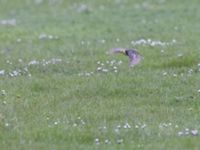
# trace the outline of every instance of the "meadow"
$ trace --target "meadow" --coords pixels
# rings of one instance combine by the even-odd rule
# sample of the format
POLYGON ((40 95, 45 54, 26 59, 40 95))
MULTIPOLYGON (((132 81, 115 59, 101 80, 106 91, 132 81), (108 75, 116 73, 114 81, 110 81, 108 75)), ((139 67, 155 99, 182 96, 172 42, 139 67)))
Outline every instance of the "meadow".
POLYGON ((200 146, 200 50, 199 42, 200 34, 200 2, 196 0, 87 0, 0 0, 0 146, 2 150, 25 150, 40 149, 44 150, 67 149, 74 150, 85 149, 89 150, 100 149, 114 150, 119 149, 162 150, 198 150, 200 146), (140 64, 132 68, 128 67, 129 59, 122 55, 108 55, 108 50, 116 47, 135 48, 144 58, 140 64))

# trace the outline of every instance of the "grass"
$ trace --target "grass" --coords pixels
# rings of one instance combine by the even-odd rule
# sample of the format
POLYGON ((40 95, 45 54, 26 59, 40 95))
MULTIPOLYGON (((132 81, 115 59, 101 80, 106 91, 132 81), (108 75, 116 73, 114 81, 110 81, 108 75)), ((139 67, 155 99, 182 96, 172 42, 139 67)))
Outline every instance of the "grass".
POLYGON ((96 1, 88 0, 84 2, 80 1, 44 0, 16 0, 12 2, 0 0, 0 69, 6 72, 0 76, 0 143, 1 149, 9 150, 24 149, 121 149, 175 149, 198 149, 200 136, 190 134, 194 130, 200 131, 199 113, 200 109, 199 76, 200 51, 199 40, 199 22, 200 16, 199 1, 195 0, 190 1, 182 0, 170 1, 156 0, 142 1, 136 0, 96 1), (128 68, 128 59, 120 55, 113 56, 107 55, 106 51, 114 47, 120 47, 137 48, 144 58, 141 64, 133 68, 128 68), (146 44, 136 45, 130 44, 141 39, 164 42, 164 46, 146 44), (1 24, 2 20, 7 20, 16 18, 16 26, 1 24), (98 61, 104 63, 104 67, 108 68, 109 72, 95 71, 99 66, 98 61), (110 66, 112 60, 118 68, 116 74, 110 66), (120 66, 119 61, 123 62, 120 66))

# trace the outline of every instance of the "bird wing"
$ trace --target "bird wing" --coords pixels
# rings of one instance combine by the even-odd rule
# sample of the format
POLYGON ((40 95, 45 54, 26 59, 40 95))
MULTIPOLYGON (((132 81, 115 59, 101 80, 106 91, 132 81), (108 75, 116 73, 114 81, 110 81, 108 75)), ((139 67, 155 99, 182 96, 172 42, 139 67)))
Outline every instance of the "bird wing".
POLYGON ((128 55, 130 62, 130 66, 134 66, 138 64, 138 62, 139 64, 141 60, 141 56, 137 53, 139 52, 134 51, 130 51, 129 50, 128 55))

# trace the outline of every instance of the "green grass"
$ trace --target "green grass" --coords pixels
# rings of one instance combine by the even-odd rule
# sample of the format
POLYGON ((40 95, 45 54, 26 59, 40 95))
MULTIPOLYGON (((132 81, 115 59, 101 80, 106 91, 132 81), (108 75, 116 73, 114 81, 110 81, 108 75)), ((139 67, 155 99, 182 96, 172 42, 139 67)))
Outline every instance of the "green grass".
POLYGON ((141 149, 146 150, 153 149, 158 150, 163 149, 176 150, 199 149, 200 136, 186 135, 178 136, 180 132, 187 134, 187 127, 190 131, 195 129, 200 132, 200 112, 199 74, 200 53, 199 38, 200 32, 199 27, 200 13, 198 0, 187 1, 183 0, 152 0, 146 1, 142 0, 95 0, 79 1, 67 0, 18 0, 12 1, 0 0, 0 21, 16 18, 16 26, 0 25, 0 70, 5 70, 5 75, 0 75, 0 147, 5 150, 32 149, 41 149, 45 150, 56 149, 112 149, 141 149), (137 48, 144 58, 141 64, 133 68, 128 68, 128 59, 121 55, 108 56, 105 52, 114 47, 120 47, 137 48), (124 62, 118 66, 118 72, 110 71, 106 73, 96 71, 98 61, 103 62, 106 67, 111 69, 106 62, 113 60, 124 62), (138 45, 134 46, 130 43, 142 39, 158 40, 170 44, 163 46, 138 45), (10 73, 20 69, 22 74, 12 78, 10 73), (53 58, 62 59, 62 61, 52 65, 53 58), (27 65, 34 60, 39 61, 40 65, 27 65), (51 61, 49 65, 42 65, 45 61, 51 61), (43 39, 38 38, 43 34, 48 36, 43 39), (95 72, 91 75, 86 77, 85 73, 95 72), (96 144, 95 139, 99 139, 100 143, 96 144), (120 145, 120 140, 124 140, 120 145), (110 143, 106 144, 107 139, 110 143), (172 43, 174 38, 176 42, 172 43))

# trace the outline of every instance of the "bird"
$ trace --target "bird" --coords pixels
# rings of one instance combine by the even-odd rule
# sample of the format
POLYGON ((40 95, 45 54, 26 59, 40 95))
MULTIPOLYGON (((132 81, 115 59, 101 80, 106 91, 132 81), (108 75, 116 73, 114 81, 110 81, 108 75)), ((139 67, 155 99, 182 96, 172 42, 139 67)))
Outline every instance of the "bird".
POLYGON ((140 63, 143 58, 135 49, 121 48, 113 48, 109 51, 112 53, 120 53, 125 55, 129 57, 129 65, 130 67, 134 67, 136 65, 140 63))

